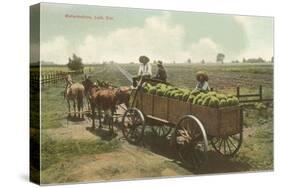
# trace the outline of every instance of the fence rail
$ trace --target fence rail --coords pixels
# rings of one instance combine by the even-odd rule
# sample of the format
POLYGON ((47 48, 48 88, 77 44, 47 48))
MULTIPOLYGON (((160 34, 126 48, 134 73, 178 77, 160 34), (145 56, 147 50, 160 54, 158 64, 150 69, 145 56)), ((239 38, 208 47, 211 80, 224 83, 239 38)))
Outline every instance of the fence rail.
POLYGON ((30 82, 32 87, 39 87, 40 83, 43 86, 51 84, 55 84, 62 80, 64 80, 67 74, 71 74, 72 75, 84 73, 85 74, 89 74, 93 72, 91 68, 86 69, 88 70, 78 71, 57 71, 43 72, 40 76, 40 72, 31 72, 30 75, 30 82))
POLYGON ((240 103, 244 103, 259 102, 272 102, 273 100, 273 98, 264 98, 263 95, 263 89, 262 85, 260 85, 258 91, 258 93, 252 94, 241 94, 240 87, 237 87, 236 90, 236 95, 239 100, 240 103))
POLYGON ((61 71, 58 71, 54 72, 42 73, 41 76, 39 72, 33 73, 30 74, 30 81, 32 86, 39 86, 41 84, 43 86, 45 85, 54 83, 54 84, 64 79, 65 77, 68 73, 66 72, 61 71))

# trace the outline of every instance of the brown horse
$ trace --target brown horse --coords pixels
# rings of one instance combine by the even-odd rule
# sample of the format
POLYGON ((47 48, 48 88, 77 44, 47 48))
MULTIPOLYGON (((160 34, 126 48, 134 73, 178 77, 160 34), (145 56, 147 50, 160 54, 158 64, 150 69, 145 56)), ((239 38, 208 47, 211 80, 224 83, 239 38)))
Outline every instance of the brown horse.
POLYGON ((85 89, 83 85, 79 83, 73 83, 70 75, 68 75, 66 79, 66 85, 64 94, 66 101, 67 99, 68 107, 68 116, 71 116, 71 112, 70 101, 74 102, 73 103, 74 115, 75 117, 77 113, 76 108, 77 105, 78 113, 78 117, 83 117, 83 100, 85 89))
POLYGON ((93 118, 92 126, 94 130, 95 128, 95 108, 97 108, 98 112, 99 121, 99 125, 100 129, 102 127, 101 120, 101 110, 103 110, 104 111, 109 122, 109 127, 111 132, 113 132, 113 125, 112 118, 113 120, 113 115, 116 109, 116 106, 123 103, 127 106, 129 101, 130 91, 131 91, 129 87, 111 88, 112 87, 106 88, 102 88, 88 80, 88 81, 83 82, 85 89, 86 92, 89 97, 93 118))

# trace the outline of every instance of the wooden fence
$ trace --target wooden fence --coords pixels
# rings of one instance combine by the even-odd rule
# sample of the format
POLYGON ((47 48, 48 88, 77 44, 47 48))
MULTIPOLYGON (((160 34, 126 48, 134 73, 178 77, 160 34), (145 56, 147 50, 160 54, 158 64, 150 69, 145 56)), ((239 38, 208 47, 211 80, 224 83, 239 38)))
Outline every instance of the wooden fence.
MULTIPOLYGON (((30 75, 30 81, 31 87, 39 87, 39 85, 44 86, 52 84, 55 84, 62 80, 64 80, 66 75, 69 74, 74 75, 83 73, 85 74, 89 74, 93 72, 93 70, 90 66, 90 68, 86 69, 81 72, 82 71, 61 71, 43 72, 40 76, 40 72, 31 72, 30 75)), ((104 71, 103 69, 102 71, 104 71)))
POLYGON ((68 73, 66 72, 61 71, 57 71, 55 72, 51 72, 43 73, 42 72, 41 77, 39 72, 35 72, 30 74, 30 80, 31 86, 39 87, 40 83, 43 86, 51 84, 55 84, 60 81, 63 80, 68 73))
POLYGON ((251 94, 241 94, 240 89, 240 87, 237 87, 236 90, 236 95, 239 100, 240 103, 244 103, 259 102, 272 102, 273 100, 273 98, 264 98, 263 95, 263 87, 260 85, 258 90, 257 93, 251 94))

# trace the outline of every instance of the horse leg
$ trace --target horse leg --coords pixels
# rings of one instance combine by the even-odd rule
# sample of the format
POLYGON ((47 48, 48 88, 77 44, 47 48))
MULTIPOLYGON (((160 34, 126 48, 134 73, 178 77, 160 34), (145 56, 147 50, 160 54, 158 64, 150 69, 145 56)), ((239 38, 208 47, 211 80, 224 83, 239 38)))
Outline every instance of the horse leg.
POLYGON ((82 98, 81 104, 81 108, 82 112, 81 111, 82 117, 83 119, 84 117, 84 102, 82 98))
POLYGON ((92 117, 92 128, 95 129, 95 105, 91 103, 92 117))
POLYGON ((104 110, 104 117, 103 124, 108 125, 109 126, 109 130, 110 130, 109 117, 110 116, 108 110, 104 110))
POLYGON ((78 106, 78 112, 79 118, 84 118, 84 117, 83 114, 84 116, 83 109, 83 97, 84 95, 82 91, 81 90, 78 94, 77 98, 78 106))
POLYGON ((109 126, 111 130, 111 133, 114 133, 114 127, 113 122, 114 124, 113 119, 115 109, 113 109, 115 108, 111 109, 110 113, 111 112, 109 119, 109 126))
POLYGON ((77 115, 79 119, 81 116, 81 102, 78 98, 77 103, 77 108, 78 110, 77 115))
POLYGON ((79 113, 78 111, 79 115, 79 118, 84 118, 83 107, 83 99, 78 99, 78 109, 79 113))
POLYGON ((70 106, 70 102, 67 98, 68 108, 68 117, 72 116, 71 115, 70 106))
POLYGON ((88 108, 89 111, 90 109, 90 100, 91 99, 87 98, 88 108))
POLYGON ((73 100, 73 104, 74 112, 74 117, 76 117, 76 102, 77 101, 73 100))
POLYGON ((98 108, 98 112, 99 124, 99 128, 102 128, 101 115, 101 110, 99 106, 98 108))

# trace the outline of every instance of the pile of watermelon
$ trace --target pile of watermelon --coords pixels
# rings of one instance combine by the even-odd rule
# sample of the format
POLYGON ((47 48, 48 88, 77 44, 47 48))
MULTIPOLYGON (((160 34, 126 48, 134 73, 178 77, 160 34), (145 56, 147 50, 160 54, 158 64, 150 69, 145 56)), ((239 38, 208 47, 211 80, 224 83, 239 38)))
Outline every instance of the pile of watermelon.
POLYGON ((213 91, 207 92, 201 92, 198 90, 191 90, 187 88, 180 88, 160 83, 154 86, 148 83, 144 83, 146 84, 143 87, 143 91, 150 94, 162 96, 170 98, 176 99, 194 104, 213 107, 217 107, 234 106, 239 104, 239 102, 238 98, 232 95, 227 95, 219 93, 213 91))

